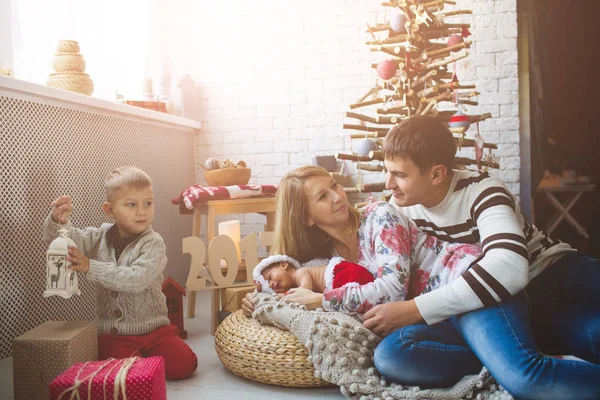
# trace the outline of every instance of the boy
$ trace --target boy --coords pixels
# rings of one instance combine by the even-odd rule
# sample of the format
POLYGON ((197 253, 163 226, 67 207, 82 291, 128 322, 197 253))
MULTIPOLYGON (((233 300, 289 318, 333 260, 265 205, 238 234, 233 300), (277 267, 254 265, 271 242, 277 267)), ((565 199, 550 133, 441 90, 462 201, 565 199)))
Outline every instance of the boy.
MULTIPOLYGON (((577 253, 567 244, 555 241, 526 220, 514 199, 502 182, 486 173, 452 169, 456 149, 453 137, 447 126, 435 117, 416 116, 408 119, 390 130, 384 141, 384 160, 388 175, 386 185, 393 195, 391 202, 429 235, 455 242, 481 244, 484 256, 458 279, 441 289, 418 296, 412 301, 403 301, 375 307, 364 315, 366 327, 385 336, 394 331, 399 332, 421 322, 430 325, 422 336, 413 336, 414 342, 401 344, 393 343, 398 334, 390 335, 380 346, 384 350, 375 352, 375 364, 385 377, 402 368, 396 361, 405 356, 402 349, 419 349, 419 340, 427 340, 430 346, 433 342, 429 337, 444 337, 436 323, 447 319, 500 384, 517 398, 571 398, 582 391, 587 394, 578 398, 599 398, 600 388, 597 379, 600 367, 585 363, 551 359, 540 355, 537 345, 545 352, 551 354, 571 354, 594 363, 600 362, 600 340, 596 333, 600 328, 600 315, 597 311, 600 283, 600 261, 577 253)), ((468 349, 447 351, 444 342, 433 353, 440 359, 420 358, 424 364, 410 363, 416 377, 431 375, 430 365, 460 365, 471 353, 468 349)))
POLYGON ((65 224, 78 248, 70 247, 68 257, 73 270, 84 272, 88 280, 96 283, 96 319, 99 333, 98 342, 100 359, 115 358, 161 356, 165 359, 166 379, 183 379, 189 377, 197 368, 197 358, 189 346, 181 339, 177 328, 170 324, 167 314, 166 299, 162 291, 163 272, 167 261, 163 238, 151 228, 154 217, 154 203, 152 181, 146 173, 136 167, 124 166, 112 170, 105 179, 106 202, 102 204, 102 211, 110 218, 114 220, 115 224, 104 224, 99 228, 91 227, 80 229, 72 227, 69 221, 73 206, 70 196, 61 196, 52 203, 53 210, 44 223, 44 240, 49 244, 57 235, 57 231, 65 224))

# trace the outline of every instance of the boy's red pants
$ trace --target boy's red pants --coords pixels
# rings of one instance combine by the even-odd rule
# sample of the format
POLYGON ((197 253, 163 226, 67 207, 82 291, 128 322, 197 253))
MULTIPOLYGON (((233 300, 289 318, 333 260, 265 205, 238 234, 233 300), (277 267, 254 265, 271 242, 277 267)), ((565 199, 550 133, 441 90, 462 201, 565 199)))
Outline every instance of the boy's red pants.
POLYGON ((111 358, 119 359, 138 356, 141 357, 162 356, 165 362, 166 378, 170 380, 175 380, 187 378, 197 369, 197 357, 190 347, 180 338, 178 328, 173 325, 167 325, 158 328, 149 334, 132 336, 104 334, 98 335, 98 348, 100 360, 111 358))

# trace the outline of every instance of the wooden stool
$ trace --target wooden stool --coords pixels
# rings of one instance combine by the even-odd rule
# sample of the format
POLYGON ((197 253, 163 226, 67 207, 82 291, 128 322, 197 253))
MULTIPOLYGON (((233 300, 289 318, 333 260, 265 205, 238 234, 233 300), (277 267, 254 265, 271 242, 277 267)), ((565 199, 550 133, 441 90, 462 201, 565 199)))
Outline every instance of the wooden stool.
MULTIPOLYGON (((207 246, 215 235, 215 216, 220 215, 234 214, 257 213, 266 215, 267 220, 265 226, 265 231, 270 231, 273 229, 276 201, 275 197, 265 197, 263 198, 253 198, 222 200, 212 200, 198 206, 194 210, 194 218, 192 235, 200 237, 201 231, 201 221, 202 215, 207 215, 206 234, 207 246)), ((218 323, 218 313, 220 309, 221 294, 223 289, 215 289, 212 294, 211 307, 211 332, 214 336, 218 323)), ((196 292, 188 290, 188 317, 192 318, 195 317, 196 292)))
POLYGON ((551 186, 538 187, 538 192, 543 192, 547 200, 557 211, 555 215, 549 220, 546 232, 550 235, 564 218, 571 225, 576 229, 576 231, 586 239, 589 239, 589 235, 586 230, 569 212, 585 191, 586 192, 590 192, 596 190, 596 185, 592 184, 581 184, 577 185, 551 186), (555 193, 566 193, 568 196, 562 203, 555 197, 555 193))

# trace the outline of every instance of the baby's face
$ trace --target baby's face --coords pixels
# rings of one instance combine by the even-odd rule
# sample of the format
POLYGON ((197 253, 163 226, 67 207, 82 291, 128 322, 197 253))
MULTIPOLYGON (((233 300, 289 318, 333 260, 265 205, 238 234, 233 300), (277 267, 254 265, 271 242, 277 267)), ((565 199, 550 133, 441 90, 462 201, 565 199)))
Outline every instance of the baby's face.
POLYGON ((287 262, 282 262, 271 265, 262 271, 262 275, 269 284, 269 286, 275 293, 284 293, 296 286, 293 276, 294 268, 290 266, 287 262))

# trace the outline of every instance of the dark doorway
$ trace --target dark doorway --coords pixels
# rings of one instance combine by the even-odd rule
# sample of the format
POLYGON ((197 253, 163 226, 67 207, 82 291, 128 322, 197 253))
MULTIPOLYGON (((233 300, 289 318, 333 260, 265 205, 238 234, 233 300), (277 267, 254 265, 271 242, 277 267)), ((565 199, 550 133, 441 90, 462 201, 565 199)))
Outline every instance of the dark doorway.
MULTIPOLYGON (((598 63, 600 56, 600 23, 598 19, 600 12, 600 2, 593 0, 518 0, 520 18, 524 13, 535 10, 535 31, 532 39, 540 57, 539 70, 530 69, 532 86, 538 74, 544 94, 541 106, 541 126, 536 133, 532 133, 532 187, 536 188, 542 168, 558 174, 565 169, 576 169, 578 175, 588 176, 592 183, 600 184, 600 98, 600 67, 598 63), (536 171, 535 163, 541 167, 536 171), (536 157, 543 158, 540 163, 536 157)), ((553 237, 600 257, 600 187, 595 192, 585 193, 571 211, 572 216, 583 225, 590 235, 589 241, 585 241, 572 227, 563 220, 553 233, 553 237)), ((533 192, 535 224, 545 231, 548 221, 555 212, 543 195, 533 192)))

